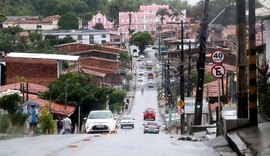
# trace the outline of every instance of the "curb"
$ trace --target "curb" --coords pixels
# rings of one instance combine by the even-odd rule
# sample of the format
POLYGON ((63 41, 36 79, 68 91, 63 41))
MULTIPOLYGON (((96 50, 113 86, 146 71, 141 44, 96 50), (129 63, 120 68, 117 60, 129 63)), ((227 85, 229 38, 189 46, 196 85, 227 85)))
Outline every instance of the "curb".
POLYGON ((253 155, 249 148, 247 146, 237 133, 238 132, 230 132, 232 133, 227 133, 226 138, 228 142, 231 147, 238 155, 243 156, 251 156, 253 155))

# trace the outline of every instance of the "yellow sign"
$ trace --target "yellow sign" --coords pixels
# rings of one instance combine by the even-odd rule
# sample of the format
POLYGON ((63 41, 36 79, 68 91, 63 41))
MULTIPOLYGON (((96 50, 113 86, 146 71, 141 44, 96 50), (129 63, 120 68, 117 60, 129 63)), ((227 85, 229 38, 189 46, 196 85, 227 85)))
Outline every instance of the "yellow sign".
POLYGON ((182 108, 182 106, 183 108, 185 104, 183 100, 179 100, 177 103, 178 106, 182 108))

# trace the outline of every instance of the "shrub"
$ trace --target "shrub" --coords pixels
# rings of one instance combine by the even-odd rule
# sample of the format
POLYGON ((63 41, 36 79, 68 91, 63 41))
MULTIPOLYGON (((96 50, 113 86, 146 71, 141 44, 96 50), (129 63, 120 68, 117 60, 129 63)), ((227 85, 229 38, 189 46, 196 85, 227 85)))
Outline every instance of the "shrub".
POLYGON ((54 133, 55 125, 52 114, 46 109, 43 109, 40 113, 38 120, 39 125, 41 130, 43 134, 52 134, 54 133))
POLYGON ((21 127, 24 126, 25 123, 28 117, 28 115, 24 113, 18 112, 17 112, 11 116, 11 123, 12 125, 21 127))
POLYGON ((0 116, 0 132, 2 133, 6 133, 6 132, 10 125, 10 119, 8 114, 4 114, 0 116))

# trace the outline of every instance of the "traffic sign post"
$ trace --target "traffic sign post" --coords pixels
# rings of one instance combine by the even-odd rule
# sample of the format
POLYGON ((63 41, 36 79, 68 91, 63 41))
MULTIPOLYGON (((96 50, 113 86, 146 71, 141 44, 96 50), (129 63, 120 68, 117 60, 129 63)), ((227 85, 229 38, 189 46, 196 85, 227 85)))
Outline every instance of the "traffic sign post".
POLYGON ((225 58, 225 56, 223 52, 219 50, 215 50, 217 51, 212 52, 211 58, 212 60, 215 64, 211 69, 211 74, 216 78, 218 78, 218 112, 217 121, 218 119, 217 128, 217 135, 218 137, 221 127, 221 119, 220 121, 221 115, 221 108, 220 104, 221 106, 220 99, 220 78, 222 78, 225 74, 226 71, 225 70, 224 66, 222 64, 225 58))

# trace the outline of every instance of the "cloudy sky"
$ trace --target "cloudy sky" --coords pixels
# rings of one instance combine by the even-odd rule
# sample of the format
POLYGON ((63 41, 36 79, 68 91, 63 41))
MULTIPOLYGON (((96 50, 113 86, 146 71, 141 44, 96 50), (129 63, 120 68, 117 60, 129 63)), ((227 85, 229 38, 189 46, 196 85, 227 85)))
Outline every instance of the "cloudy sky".
POLYGON ((202 0, 185 0, 191 5, 194 5, 198 2, 202 0))

